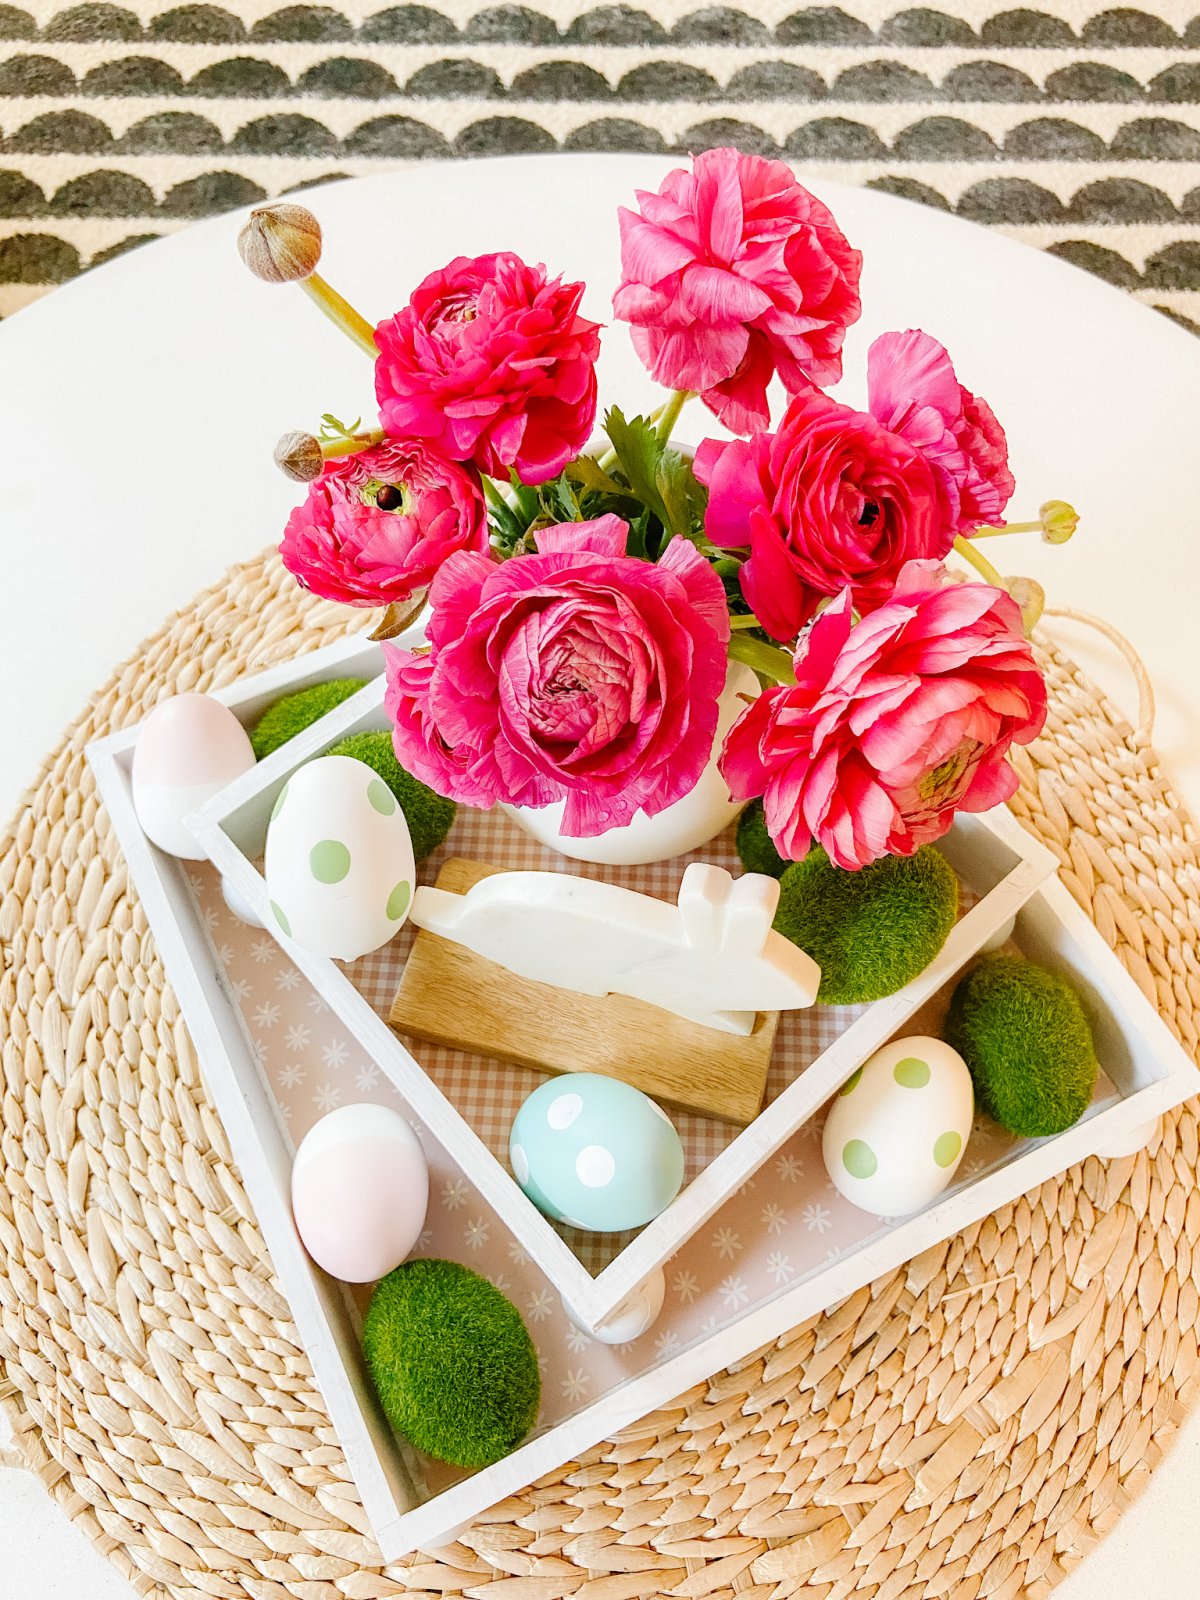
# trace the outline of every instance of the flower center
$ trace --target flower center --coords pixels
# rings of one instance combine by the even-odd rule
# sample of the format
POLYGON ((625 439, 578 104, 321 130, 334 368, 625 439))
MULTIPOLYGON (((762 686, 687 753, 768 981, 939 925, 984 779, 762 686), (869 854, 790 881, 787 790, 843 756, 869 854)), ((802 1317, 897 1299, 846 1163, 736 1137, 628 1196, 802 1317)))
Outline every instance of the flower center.
POLYGON ((922 804, 935 811, 953 802, 958 798, 964 779, 981 747, 977 740, 965 739, 946 759, 923 775, 917 783, 917 793, 922 804))
POLYGON ((474 322, 478 314, 478 297, 465 292, 457 295, 448 296, 439 303, 434 320, 436 327, 448 326, 453 328, 474 322))
POLYGON ((414 507, 414 496, 408 484, 383 482, 373 478, 361 487, 361 498, 366 505, 373 505, 385 512, 397 512, 401 514, 412 514, 414 507))
POLYGON ((590 686, 577 671, 559 670, 546 683, 544 692, 551 696, 561 696, 589 691, 590 686))
POLYGON ((531 720, 544 740, 572 747, 588 737, 595 725, 596 709, 594 688, 579 671, 563 664, 556 667, 544 682, 531 708, 531 720))
POLYGON ((880 507, 875 501, 865 500, 861 509, 858 520, 860 526, 869 528, 875 523, 880 514, 880 507))

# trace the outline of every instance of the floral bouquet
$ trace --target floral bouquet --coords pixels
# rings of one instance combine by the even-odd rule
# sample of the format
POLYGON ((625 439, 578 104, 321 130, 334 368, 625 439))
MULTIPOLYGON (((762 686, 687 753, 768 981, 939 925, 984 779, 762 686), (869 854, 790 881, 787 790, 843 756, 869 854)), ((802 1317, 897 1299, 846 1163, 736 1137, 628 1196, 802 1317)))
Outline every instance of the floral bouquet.
POLYGON ((723 148, 706 152, 619 214, 623 275, 612 304, 651 375, 669 391, 657 411, 632 418, 610 404, 597 439, 599 325, 581 314, 583 283, 567 283, 507 252, 454 260, 419 283, 405 307, 373 328, 317 274, 321 232, 310 212, 285 203, 254 212, 239 241, 246 264, 267 281, 298 281, 374 360, 378 427, 324 419, 322 433, 285 435, 276 460, 309 490, 284 529, 281 557, 302 586, 332 601, 386 609, 375 636, 391 642, 428 606, 424 645, 385 643, 388 708, 400 765, 444 796, 475 807, 564 805, 560 832, 583 839, 661 812, 689 794, 714 756, 735 801, 762 797, 767 830, 784 859, 801 859, 816 842, 843 869, 914 851, 947 831, 957 810, 984 811, 1011 795, 1018 782, 1007 753, 1037 736, 1046 715, 1046 687, 1027 638, 1043 599, 1031 580, 1005 581, 978 548, 985 537, 1039 529, 1053 543, 1071 537, 1077 517, 1065 502, 1048 501, 1035 523, 1004 524, 1013 486, 1004 431, 986 402, 961 385, 947 349, 921 330, 882 334, 867 351, 867 410, 857 412, 825 391, 841 378, 843 337, 860 313, 860 258, 826 207, 781 163, 723 148), (751 668, 761 686, 714 751, 729 661, 751 668), (692 454, 671 441, 688 406, 723 425, 692 454), (768 390, 777 379, 787 404, 772 428, 768 390))

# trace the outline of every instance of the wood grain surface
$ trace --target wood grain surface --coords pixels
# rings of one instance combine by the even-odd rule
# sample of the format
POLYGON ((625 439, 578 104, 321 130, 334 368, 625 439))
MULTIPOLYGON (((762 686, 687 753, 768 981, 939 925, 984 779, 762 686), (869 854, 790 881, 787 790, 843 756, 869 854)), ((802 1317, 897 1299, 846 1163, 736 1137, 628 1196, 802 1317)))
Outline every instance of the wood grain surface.
MULTIPOLYGON (((646 1003, 619 995, 586 996, 521 977, 461 946, 422 929, 416 937, 389 1017, 400 1034, 553 1073, 592 1072, 622 1079, 657 1100, 744 1126, 753 1120, 761 1106, 779 1013, 761 1013, 752 1034, 745 1038, 701 1026, 646 1003)), ((455 857, 445 863, 435 886, 459 894, 501 869, 455 857)))

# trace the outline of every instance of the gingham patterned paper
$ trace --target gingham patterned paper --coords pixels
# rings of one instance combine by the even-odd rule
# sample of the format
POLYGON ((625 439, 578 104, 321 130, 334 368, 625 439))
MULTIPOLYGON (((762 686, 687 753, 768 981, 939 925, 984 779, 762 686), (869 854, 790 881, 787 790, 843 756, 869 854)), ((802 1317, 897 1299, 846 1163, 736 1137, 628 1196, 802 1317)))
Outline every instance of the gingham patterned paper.
MULTIPOLYGON (((741 874, 732 828, 712 843, 686 857, 639 867, 617 868, 570 861, 541 845, 501 812, 484 813, 463 808, 446 845, 421 866, 421 881, 433 882, 446 856, 457 855, 516 870, 565 871, 600 879, 673 901, 686 864, 693 860, 709 861, 741 874)), ((547 1075, 406 1037, 403 1042, 505 1167, 508 1163, 509 1131, 520 1104, 547 1075)), ((767 1099, 773 1099, 863 1011, 864 1007, 816 1007, 781 1017, 768 1079, 767 1099)), ((347 975, 376 1011, 386 1020, 415 931, 408 927, 393 944, 346 967, 347 975)), ((741 1130, 722 1120, 672 1110, 671 1115, 683 1141, 686 1157, 686 1181, 690 1182, 741 1130)), ((632 1234, 601 1236, 562 1226, 558 1230, 587 1269, 596 1274, 632 1239, 632 1234)))

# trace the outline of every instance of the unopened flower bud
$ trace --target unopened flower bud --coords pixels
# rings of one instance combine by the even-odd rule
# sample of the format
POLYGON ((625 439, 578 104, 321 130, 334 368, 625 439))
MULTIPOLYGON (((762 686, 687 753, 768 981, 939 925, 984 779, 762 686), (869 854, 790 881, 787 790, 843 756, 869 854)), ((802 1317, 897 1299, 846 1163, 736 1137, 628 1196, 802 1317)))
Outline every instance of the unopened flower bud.
POLYGON ((1008 579, 1008 590, 1020 609, 1024 631, 1027 638, 1032 637, 1033 632, 1044 611, 1046 598, 1044 588, 1035 579, 1018 576, 1008 579))
POLYGON ((298 482, 309 482, 318 477, 324 467, 324 458, 319 440, 315 436, 299 431, 293 431, 282 436, 275 447, 274 460, 287 477, 298 482))
POLYGON ((1042 534, 1045 541, 1052 544, 1061 544, 1067 542, 1075 533, 1079 520, 1079 515, 1069 503, 1061 500, 1051 500, 1041 505, 1039 513, 1042 526, 1042 534))
POLYGON ((321 256, 322 238, 320 226, 315 216, 305 208, 289 203, 278 203, 254 210, 239 235, 238 246, 243 261, 256 276, 269 283, 296 282, 309 277, 317 267, 321 256))

